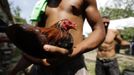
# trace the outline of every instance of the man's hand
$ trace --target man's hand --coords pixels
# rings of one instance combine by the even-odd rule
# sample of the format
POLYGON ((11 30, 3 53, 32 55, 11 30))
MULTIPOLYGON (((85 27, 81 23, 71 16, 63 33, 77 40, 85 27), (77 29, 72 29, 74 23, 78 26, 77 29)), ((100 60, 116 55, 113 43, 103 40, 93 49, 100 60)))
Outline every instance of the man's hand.
POLYGON ((25 58, 26 59, 27 59, 31 62, 37 64, 43 64, 45 66, 49 66, 50 65, 47 61, 47 59, 44 59, 36 58, 25 53, 23 53, 23 55, 25 58))
POLYGON ((81 49, 81 44, 82 46, 84 42, 72 48, 72 50, 68 50, 64 48, 59 47, 51 45, 45 45, 43 46, 44 50, 45 51, 56 54, 58 56, 63 56, 63 58, 72 59, 82 54, 81 51, 82 47, 81 49))
POLYGON ((49 45, 45 45, 43 46, 44 50, 45 51, 59 55, 66 55, 70 52, 66 49, 55 46, 49 45))
POLYGON ((47 59, 46 58, 42 59, 33 57, 27 54, 24 54, 25 58, 32 62, 32 63, 39 64, 43 66, 49 68, 47 69, 52 69, 61 64, 65 62, 67 60, 64 60, 68 58, 66 56, 64 57, 58 57, 60 56, 52 58, 50 59, 51 58, 47 59))
POLYGON ((45 49, 43 50, 51 53, 57 55, 57 58, 56 56, 53 58, 48 58, 50 59, 46 58, 42 59, 31 56, 25 53, 24 54, 25 58, 32 62, 33 63, 43 65, 45 67, 50 68, 50 69, 55 67, 68 61, 69 59, 70 61, 70 57, 68 57, 69 51, 66 49, 51 45, 44 45, 43 48, 45 49))

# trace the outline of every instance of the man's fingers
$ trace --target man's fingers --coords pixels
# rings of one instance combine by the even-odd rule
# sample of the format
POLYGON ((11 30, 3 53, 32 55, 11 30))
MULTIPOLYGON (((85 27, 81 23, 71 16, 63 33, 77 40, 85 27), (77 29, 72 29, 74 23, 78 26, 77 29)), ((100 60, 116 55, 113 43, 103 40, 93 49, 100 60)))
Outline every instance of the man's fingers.
POLYGON ((44 45, 43 47, 45 51, 54 53, 67 54, 68 53, 68 49, 67 51, 66 49, 55 46, 49 45, 44 45))
POLYGON ((48 66, 52 65, 46 60, 48 59, 43 59, 42 61, 43 65, 48 66))

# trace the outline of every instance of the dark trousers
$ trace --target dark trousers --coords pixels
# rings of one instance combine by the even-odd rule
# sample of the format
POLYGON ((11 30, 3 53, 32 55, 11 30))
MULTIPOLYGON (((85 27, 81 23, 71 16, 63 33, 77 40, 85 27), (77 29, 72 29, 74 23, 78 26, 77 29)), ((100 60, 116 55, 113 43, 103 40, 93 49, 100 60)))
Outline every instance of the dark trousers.
POLYGON ((95 72, 96 70, 96 75, 120 75, 119 67, 118 66, 117 59, 109 60, 101 60, 97 59, 96 62, 96 67, 95 72))

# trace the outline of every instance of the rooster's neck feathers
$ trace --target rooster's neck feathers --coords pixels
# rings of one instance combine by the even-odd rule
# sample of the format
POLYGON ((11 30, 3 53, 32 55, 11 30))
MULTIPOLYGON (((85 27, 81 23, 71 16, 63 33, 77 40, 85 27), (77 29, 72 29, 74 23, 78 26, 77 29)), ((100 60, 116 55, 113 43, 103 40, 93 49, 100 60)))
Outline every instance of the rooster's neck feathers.
POLYGON ((56 28, 62 31, 68 31, 67 28, 64 27, 61 23, 62 22, 57 22, 55 26, 56 26, 56 28))
POLYGON ((67 19, 63 19, 59 21, 55 24, 55 27, 63 31, 69 31, 71 29, 75 29, 76 28, 76 24, 67 19))

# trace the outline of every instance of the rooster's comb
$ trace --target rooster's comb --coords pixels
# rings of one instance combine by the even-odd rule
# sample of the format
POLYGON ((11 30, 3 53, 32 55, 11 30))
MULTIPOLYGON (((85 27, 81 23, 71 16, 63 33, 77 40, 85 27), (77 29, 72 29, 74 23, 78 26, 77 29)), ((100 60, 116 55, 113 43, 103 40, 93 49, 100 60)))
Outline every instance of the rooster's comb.
POLYGON ((66 30, 72 29, 76 29, 76 27, 77 25, 73 22, 68 19, 63 19, 59 21, 60 27, 61 27, 66 30))

